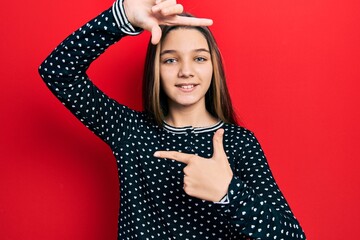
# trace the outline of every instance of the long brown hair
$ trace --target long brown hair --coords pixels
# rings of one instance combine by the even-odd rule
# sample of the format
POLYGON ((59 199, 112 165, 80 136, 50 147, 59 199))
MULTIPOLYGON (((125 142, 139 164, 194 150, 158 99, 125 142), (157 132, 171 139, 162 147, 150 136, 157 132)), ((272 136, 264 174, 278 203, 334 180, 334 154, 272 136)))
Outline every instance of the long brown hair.
MULTIPOLYGON (((205 96, 205 102, 207 111, 215 117, 225 122, 230 123, 237 124, 236 114, 233 109, 230 97, 226 83, 226 79, 220 52, 216 42, 209 28, 200 26, 161 26, 162 32, 162 37, 158 45, 154 45, 150 42, 149 42, 146 55, 143 79, 143 86, 142 90, 143 104, 144 111, 150 116, 153 121, 159 125, 163 125, 163 120, 168 112, 168 104, 166 95, 162 90, 160 84, 160 53, 161 45, 167 34, 173 30, 181 28, 198 30, 206 39, 209 46, 213 67, 213 74, 210 86, 205 96)), ((183 14, 181 15, 190 17, 193 15, 187 14, 183 14)))

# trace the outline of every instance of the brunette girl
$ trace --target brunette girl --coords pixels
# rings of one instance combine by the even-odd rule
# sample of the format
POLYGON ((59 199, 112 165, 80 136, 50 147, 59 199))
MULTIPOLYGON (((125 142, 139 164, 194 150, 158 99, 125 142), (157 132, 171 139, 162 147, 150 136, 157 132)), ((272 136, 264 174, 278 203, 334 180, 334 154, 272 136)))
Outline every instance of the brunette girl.
POLYGON ((305 239, 305 235, 276 184, 259 143, 250 131, 237 125, 226 84, 224 71, 218 47, 208 27, 212 20, 195 18, 182 14, 184 8, 173 0, 118 0, 108 9, 76 31, 62 42, 40 66, 39 72, 49 88, 76 117, 110 146, 117 161, 120 184, 120 199, 118 221, 118 239, 305 239), (128 35, 139 35, 143 29, 150 31, 152 36, 147 52, 143 82, 143 112, 132 110, 109 98, 91 82, 86 73, 90 64, 111 45, 128 35))

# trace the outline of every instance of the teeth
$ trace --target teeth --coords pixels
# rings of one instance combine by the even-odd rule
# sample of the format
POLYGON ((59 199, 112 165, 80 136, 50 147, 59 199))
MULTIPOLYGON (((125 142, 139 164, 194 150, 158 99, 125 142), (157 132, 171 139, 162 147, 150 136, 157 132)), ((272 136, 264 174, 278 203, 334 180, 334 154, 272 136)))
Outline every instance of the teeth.
POLYGON ((180 88, 186 89, 190 89, 194 87, 194 85, 183 85, 179 87, 182 87, 180 88))

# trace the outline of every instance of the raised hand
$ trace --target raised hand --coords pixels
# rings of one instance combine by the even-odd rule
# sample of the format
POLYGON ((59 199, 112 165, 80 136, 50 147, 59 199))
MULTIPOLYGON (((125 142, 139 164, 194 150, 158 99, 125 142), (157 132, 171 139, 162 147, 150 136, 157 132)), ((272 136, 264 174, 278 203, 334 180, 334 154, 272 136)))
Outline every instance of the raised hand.
POLYGON ((208 26, 213 24, 211 19, 196 18, 180 16, 177 15, 183 12, 183 7, 181 4, 177 4, 176 0, 124 0, 124 4, 125 12, 129 21, 133 25, 144 29, 151 32, 152 36, 151 43, 156 44, 160 41, 161 37, 161 30, 159 25, 178 25, 201 26, 208 26))
POLYGON ((228 190, 229 185, 233 176, 226 154, 223 147, 223 138, 224 130, 219 128, 214 135, 213 140, 213 148, 214 150, 212 158, 204 158, 191 154, 187 154, 174 151, 158 151, 154 153, 155 157, 171 159, 187 164, 187 166, 183 169, 184 175, 184 191, 189 195, 201 199, 216 202, 226 195, 228 190))

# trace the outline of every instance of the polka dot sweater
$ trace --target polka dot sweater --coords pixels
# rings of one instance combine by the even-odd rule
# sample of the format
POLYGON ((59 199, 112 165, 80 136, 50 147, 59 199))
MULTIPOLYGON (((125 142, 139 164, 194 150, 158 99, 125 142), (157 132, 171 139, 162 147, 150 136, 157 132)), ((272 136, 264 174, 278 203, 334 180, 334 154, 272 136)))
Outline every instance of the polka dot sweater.
POLYGON ((127 35, 137 35, 140 31, 129 24, 122 8, 122 3, 118 1, 114 5, 76 31, 63 41, 40 66, 39 72, 49 88, 62 103, 85 125, 108 144, 116 158, 120 183, 120 202, 118 220, 118 239, 305 239, 305 235, 274 180, 263 152, 257 140, 251 132, 241 127, 221 122, 209 127, 197 128, 192 126, 177 128, 166 124, 159 126, 155 124, 142 112, 134 111, 109 98, 89 80, 86 71, 90 64, 111 45, 127 35), (219 128, 224 128, 224 148, 234 175, 229 187, 226 203, 220 204, 191 197, 183 191, 183 172, 184 164, 170 160, 155 158, 152 154, 157 150, 174 150, 210 158, 213 152, 212 139, 214 132, 219 128))

